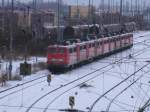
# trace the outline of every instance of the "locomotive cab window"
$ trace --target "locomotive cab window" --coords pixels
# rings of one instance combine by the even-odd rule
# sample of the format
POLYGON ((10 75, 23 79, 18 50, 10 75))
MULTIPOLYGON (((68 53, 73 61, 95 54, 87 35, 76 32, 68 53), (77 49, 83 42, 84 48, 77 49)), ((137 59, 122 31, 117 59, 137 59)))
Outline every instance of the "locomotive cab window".
POLYGON ((63 54, 65 51, 65 49, 63 48, 48 48, 48 52, 52 54, 59 53, 63 54))
POLYGON ((52 54, 56 53, 57 51, 57 49, 55 48, 48 48, 48 52, 52 54))

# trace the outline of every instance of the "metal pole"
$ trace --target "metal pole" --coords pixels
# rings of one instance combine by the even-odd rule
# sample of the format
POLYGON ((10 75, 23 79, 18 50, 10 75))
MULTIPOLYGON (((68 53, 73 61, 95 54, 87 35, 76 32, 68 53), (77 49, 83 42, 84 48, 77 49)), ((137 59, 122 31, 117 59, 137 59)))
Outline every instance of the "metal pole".
MULTIPOLYGON (((37 36, 38 38, 37 31, 38 27, 39 29, 37 22, 38 24, 38 20, 37 7, 37 0, 33 0, 34 16, 36 17, 34 17, 36 20, 33 24, 34 37, 36 46, 37 46, 37 36)), ((37 59, 35 59, 37 63, 38 60, 37 53, 35 58, 37 59)))
POLYGON ((104 4, 105 6, 104 0, 101 1, 102 9, 102 24, 101 22, 102 26, 104 23, 104 19, 105 11, 104 6, 105 8, 104 4))
POLYGON ((133 0, 131 0, 131 15, 133 18, 133 0))
POLYGON ((9 48, 10 46, 10 53, 9 66, 9 80, 11 80, 12 72, 12 58, 13 44, 13 23, 14 13, 13 15, 14 11, 14 0, 12 0, 11 3, 11 17, 10 21, 11 19, 10 26, 10 43, 9 48))
POLYGON ((89 29, 89 24, 91 24, 91 0, 89 0, 88 13, 88 19, 89 19, 88 23, 88 27, 89 29))
POLYGON ((92 0, 92 4, 91 2, 92 6, 91 4, 91 10, 92 20, 92 24, 95 24, 95 18, 94 5, 94 1, 92 0))
POLYGON ((123 2, 124 1, 120 0, 120 13, 119 22, 122 23, 122 9, 123 5, 122 7, 123 3, 122 5, 123 2))
POLYGON ((37 0, 33 0, 34 10, 36 13, 37 5, 37 0))
POLYGON ((104 13, 104 0, 101 0, 101 8, 104 13))
POLYGON ((78 0, 77 1, 77 11, 78 23, 79 25, 80 15, 79 8, 79 4, 78 0))
POLYGON ((60 0, 57 0, 57 4, 58 4, 57 8, 58 12, 57 10, 58 15, 57 22, 57 42, 61 42, 60 31, 60 0))
POLYGON ((2 0, 2 34, 4 37, 4 25, 5 23, 4 24, 5 20, 5 14, 4 10, 5 12, 4 0, 2 0))

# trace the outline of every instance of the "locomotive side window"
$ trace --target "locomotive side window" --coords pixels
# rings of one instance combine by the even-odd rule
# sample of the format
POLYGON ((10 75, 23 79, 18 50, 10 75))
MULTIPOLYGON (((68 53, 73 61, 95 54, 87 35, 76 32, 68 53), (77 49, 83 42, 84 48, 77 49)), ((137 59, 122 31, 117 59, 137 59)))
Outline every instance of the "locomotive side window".
POLYGON ((97 41, 95 44, 96 49, 99 45, 99 43, 97 41))
POLYGON ((76 52, 76 48, 70 48, 69 51, 69 53, 73 53, 76 52))
POLYGON ((76 48, 73 48, 73 52, 76 52, 76 48))
POLYGON ((80 50, 83 50, 85 47, 86 46, 80 46, 80 50))
POLYGON ((92 47, 95 47, 95 43, 94 44, 93 42, 92 47))
POLYGON ((101 47, 102 43, 103 42, 99 42, 99 49, 101 47))
POLYGON ((89 48, 91 48, 91 46, 93 45, 89 44, 89 48))
POLYGON ((80 46, 80 50, 82 50, 82 46, 80 46))
POLYGON ((73 49, 71 47, 69 50, 69 53, 73 53, 73 49))

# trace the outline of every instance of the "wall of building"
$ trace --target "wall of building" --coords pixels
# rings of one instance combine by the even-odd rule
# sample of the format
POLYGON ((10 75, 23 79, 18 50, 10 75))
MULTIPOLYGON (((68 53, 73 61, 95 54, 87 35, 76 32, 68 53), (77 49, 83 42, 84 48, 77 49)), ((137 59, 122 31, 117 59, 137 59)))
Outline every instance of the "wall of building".
POLYGON ((88 17, 88 13, 89 9, 88 6, 69 6, 69 15, 71 18, 81 16, 79 17, 84 17, 84 18, 88 17))

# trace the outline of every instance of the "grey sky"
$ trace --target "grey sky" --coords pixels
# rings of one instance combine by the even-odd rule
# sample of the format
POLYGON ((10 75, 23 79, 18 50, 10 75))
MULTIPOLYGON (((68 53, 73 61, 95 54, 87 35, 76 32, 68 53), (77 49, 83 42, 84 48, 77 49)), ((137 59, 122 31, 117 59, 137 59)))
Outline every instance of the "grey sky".
MULTIPOLYGON (((124 4, 125 3, 128 1, 130 4, 131 2, 132 1, 134 5, 136 2, 136 1, 140 1, 139 2, 140 5, 144 3, 144 1, 145 1, 146 5, 149 6, 150 6, 150 0, 127 0, 123 0, 124 4)), ((77 4, 77 0, 62 0, 65 2, 69 4, 77 4)), ((78 0, 79 4, 83 4, 81 5, 86 4, 87 5, 89 0, 78 0)), ((100 5, 100 4, 102 0, 93 0, 93 1, 95 5, 100 5)), ((115 3, 113 4, 117 4, 117 2, 119 6, 119 1, 121 0, 109 0, 115 3)), ((108 0, 104 0, 105 3, 108 3, 110 1, 108 0)), ((92 1, 92 0, 91 0, 91 1, 92 1)))
MULTIPOLYGON (((68 4, 77 5, 77 1, 78 1, 78 4, 81 5, 88 5, 89 1, 89 0, 63 0, 64 3, 68 4)), ((134 6, 136 2, 137 1, 139 1, 140 6, 142 4, 143 6, 144 2, 145 1, 146 6, 150 6, 150 0, 124 0, 123 1, 125 3, 128 1, 130 4, 131 2, 132 1, 134 6)), ((102 0, 90 0, 92 1, 93 1, 94 5, 99 6, 102 0)), ((119 5, 119 1, 121 0, 104 0, 105 3, 108 3, 108 1, 114 1, 115 6, 118 2, 118 6, 119 5)), ((31 0, 17 0, 20 1, 25 1, 23 2, 29 1, 33 1, 31 0)), ((42 0, 45 1, 58 1, 56 0, 42 0)))
MULTIPOLYGON (((63 0, 63 2, 67 3, 65 4, 70 4, 77 5, 77 1, 78 1, 79 5, 88 5, 89 1, 89 0, 63 0)), ((150 6, 150 0, 127 0, 123 0, 124 4, 125 3, 128 1, 130 4, 131 2, 132 1, 133 5, 137 4, 136 3, 136 1, 139 1, 139 4, 142 5, 144 4, 144 1, 146 6, 150 6)), ((119 1, 121 0, 104 0, 105 3, 108 3, 110 1, 114 2, 115 6, 117 3, 119 6, 119 1)), ((93 1, 94 5, 99 6, 102 0, 90 0, 92 1, 93 1)), ((57 1, 55 0, 48 0, 51 1, 57 1)))

